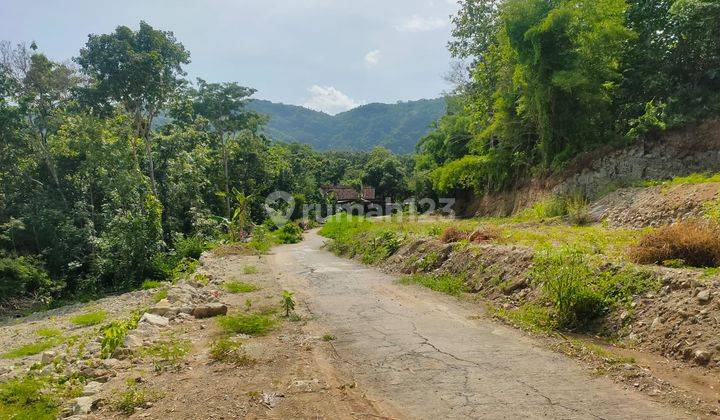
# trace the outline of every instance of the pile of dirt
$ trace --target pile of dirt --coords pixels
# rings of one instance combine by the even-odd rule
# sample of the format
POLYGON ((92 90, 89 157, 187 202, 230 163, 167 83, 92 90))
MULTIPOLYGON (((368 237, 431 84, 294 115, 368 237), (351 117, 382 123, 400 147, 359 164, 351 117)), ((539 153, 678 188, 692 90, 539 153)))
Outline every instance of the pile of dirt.
POLYGON ((590 206, 589 213, 594 220, 607 222, 610 226, 621 227, 641 227, 666 225, 677 221, 701 217, 706 203, 717 200, 720 189, 720 183, 702 183, 686 185, 626 188, 619 189, 607 195, 590 206))
MULTIPOLYGON (((599 320, 594 327, 595 332, 633 348, 673 359, 679 363, 715 369, 720 366, 720 278, 707 276, 699 270, 656 267, 646 267, 647 273, 655 279, 660 288, 634 297, 627 307, 619 307, 599 320)), ((541 294, 540 285, 530 281, 529 270, 533 264, 534 250, 525 247, 487 244, 474 245, 444 244, 438 240, 426 238, 413 241, 404 246, 383 264, 384 270, 407 273, 463 274, 469 291, 480 295, 495 306, 507 309, 518 308, 530 301, 536 301, 541 294)), ((617 264, 608 263, 604 269, 613 270, 618 268, 617 264)))

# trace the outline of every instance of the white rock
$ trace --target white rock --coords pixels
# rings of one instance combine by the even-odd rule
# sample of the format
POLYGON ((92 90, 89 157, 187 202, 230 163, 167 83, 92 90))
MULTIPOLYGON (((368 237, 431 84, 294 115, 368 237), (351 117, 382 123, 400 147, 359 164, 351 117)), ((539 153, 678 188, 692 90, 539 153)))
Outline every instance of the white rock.
POLYGON ((94 404, 97 400, 93 397, 89 396, 81 397, 76 399, 73 405, 73 409, 72 410, 73 414, 89 414, 92 410, 94 404))
POLYGON ((699 303, 704 304, 710 301, 711 297, 710 291, 706 290, 701 290, 696 296, 697 299, 699 303))
POLYGON ((149 323, 149 324, 161 327, 168 326, 169 324, 169 319, 165 317, 158 315, 150 313, 144 313, 138 323, 149 323))

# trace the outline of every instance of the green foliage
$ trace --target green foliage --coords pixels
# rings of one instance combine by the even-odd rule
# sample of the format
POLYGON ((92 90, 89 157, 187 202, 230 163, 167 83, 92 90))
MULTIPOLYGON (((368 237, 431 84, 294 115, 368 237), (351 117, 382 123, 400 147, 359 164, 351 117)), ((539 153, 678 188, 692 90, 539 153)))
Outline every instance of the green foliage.
POLYGON ((191 344, 188 340, 167 339, 163 339, 152 344, 151 346, 142 348, 140 353, 143 357, 147 357, 151 359, 154 365, 155 371, 158 372, 169 370, 178 370, 182 361, 189 352, 191 348, 191 344))
POLYGON ((259 272, 258 268, 252 265, 245 265, 247 266, 243 266, 243 274, 255 274, 259 272))
POLYGON ((102 323, 107 316, 107 313, 103 310, 97 310, 99 311, 90 312, 73 316, 70 320, 71 323, 78 326, 91 326, 96 325, 102 323))
POLYGON ((45 327, 47 328, 40 328, 36 331, 36 335, 37 335, 44 338, 58 338, 62 336, 63 335, 63 331, 59 329, 50 327, 45 327))
POLYGON ((27 257, 2 257, 0 254, 0 277, 2 280, 0 283, 0 302, 6 298, 15 297, 26 297, 36 295, 47 297, 53 292, 53 284, 47 272, 41 268, 37 260, 27 257))
POLYGON ((317 150, 370 150, 377 146, 385 147, 395 153, 404 154, 412 153, 418 139, 427 134, 428 128, 445 110, 444 99, 438 99, 401 102, 393 104, 370 104, 361 106, 334 116, 302 107, 275 103, 262 100, 253 100, 247 107, 261 114, 269 115, 270 119, 264 132, 274 139, 287 142, 298 141, 311 146, 317 150))
POLYGON ((101 328, 101 358, 108 358, 112 356, 115 351, 123 342, 128 332, 136 328, 141 316, 139 312, 126 319, 113 321, 101 328))
POLYGON ((277 237, 279 242, 282 244, 291 244, 300 242, 302 239, 303 229, 298 225, 294 223, 286 223, 274 233, 277 237))
POLYGON ((336 338, 334 335, 330 334, 325 334, 322 336, 322 340, 326 342, 328 342, 336 340, 336 338))
POLYGON ((282 296, 282 305, 285 311, 285 317, 289 317, 291 312, 295 309, 295 305, 296 305, 295 301, 293 297, 294 293, 284 290, 282 296))
POLYGON ((109 405, 112 410, 120 412, 127 415, 134 413, 137 408, 146 407, 150 403, 158 399, 160 396, 159 392, 153 390, 146 385, 139 383, 132 379, 127 379, 126 388, 113 399, 109 401, 109 405))
POLYGON ((634 295, 659 287, 659 283, 650 273, 631 267, 618 267, 602 268, 595 266, 587 256, 574 247, 561 247, 554 249, 548 249, 537 255, 531 273, 531 278, 535 281, 541 283, 546 298, 552 303, 554 308, 553 319, 557 327, 565 329, 585 328, 595 319, 620 305, 629 305, 634 295))
POLYGON ((228 292, 233 293, 246 293, 253 292, 259 290, 258 286, 254 284, 237 281, 233 281, 227 282, 223 284, 223 288, 227 290, 228 292))
POLYGON ((42 352, 58 345, 59 341, 56 339, 46 339, 38 342, 25 345, 12 349, 0 355, 0 358, 7 359, 21 358, 24 357, 38 354, 42 352))
POLYGON ((403 277, 399 280, 401 284, 416 284, 424 286, 436 291, 455 296, 458 296, 467 290, 464 277, 462 276, 447 274, 414 274, 412 275, 403 277))
POLYGON ((244 315, 244 314, 233 315, 224 316, 217 319, 217 323, 221 329, 228 333, 239 333, 251 335, 263 335, 265 334, 276 326, 277 322, 268 316, 267 315, 253 314, 244 315))
POLYGON ((155 303, 159 302, 162 300, 167 298, 169 292, 169 288, 164 288, 153 294, 152 298, 155 303))
POLYGON ((52 420, 58 417, 58 413, 59 403, 53 394, 47 391, 48 384, 41 379, 29 376, 19 378, 11 379, 0 384, 0 418, 6 419, 27 420, 52 420))
POLYGON ((164 282, 152 280, 144 280, 140 287, 141 290, 149 290, 158 288, 162 287, 167 284, 164 282))
POLYGON ((255 361, 242 350, 242 344, 240 340, 228 337, 223 337, 213 341, 210 348, 210 359, 216 362, 233 364, 237 366, 246 366, 251 364, 255 361))

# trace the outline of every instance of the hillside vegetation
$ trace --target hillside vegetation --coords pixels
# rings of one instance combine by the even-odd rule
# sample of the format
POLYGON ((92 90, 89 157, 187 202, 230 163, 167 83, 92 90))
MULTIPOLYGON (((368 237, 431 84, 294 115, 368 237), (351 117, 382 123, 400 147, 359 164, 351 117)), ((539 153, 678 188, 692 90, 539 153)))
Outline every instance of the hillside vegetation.
POLYGON ((298 106, 280 104, 262 100, 255 100, 249 103, 248 108, 270 117, 264 132, 274 139, 287 142, 295 141, 309 145, 318 150, 344 150, 367 151, 379 146, 386 148, 395 153, 407 154, 414 152, 417 141, 431 130, 434 123, 445 111, 445 99, 436 99, 401 102, 394 104, 371 103, 333 116, 298 106))

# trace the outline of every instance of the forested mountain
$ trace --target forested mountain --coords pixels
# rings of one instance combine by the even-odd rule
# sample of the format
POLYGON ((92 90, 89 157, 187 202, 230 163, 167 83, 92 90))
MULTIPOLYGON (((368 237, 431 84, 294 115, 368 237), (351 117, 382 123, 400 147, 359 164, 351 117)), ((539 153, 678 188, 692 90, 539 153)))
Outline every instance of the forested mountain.
POLYGON ((378 145, 397 153, 410 153, 414 151, 416 142, 431 130, 431 124, 445 113, 445 102, 443 98, 437 98, 391 104, 371 103, 333 116, 298 106, 275 103, 263 100, 253 100, 248 107, 254 111, 271 116, 265 131, 273 139, 289 142, 296 141, 310 145, 319 150, 370 150, 378 145))

